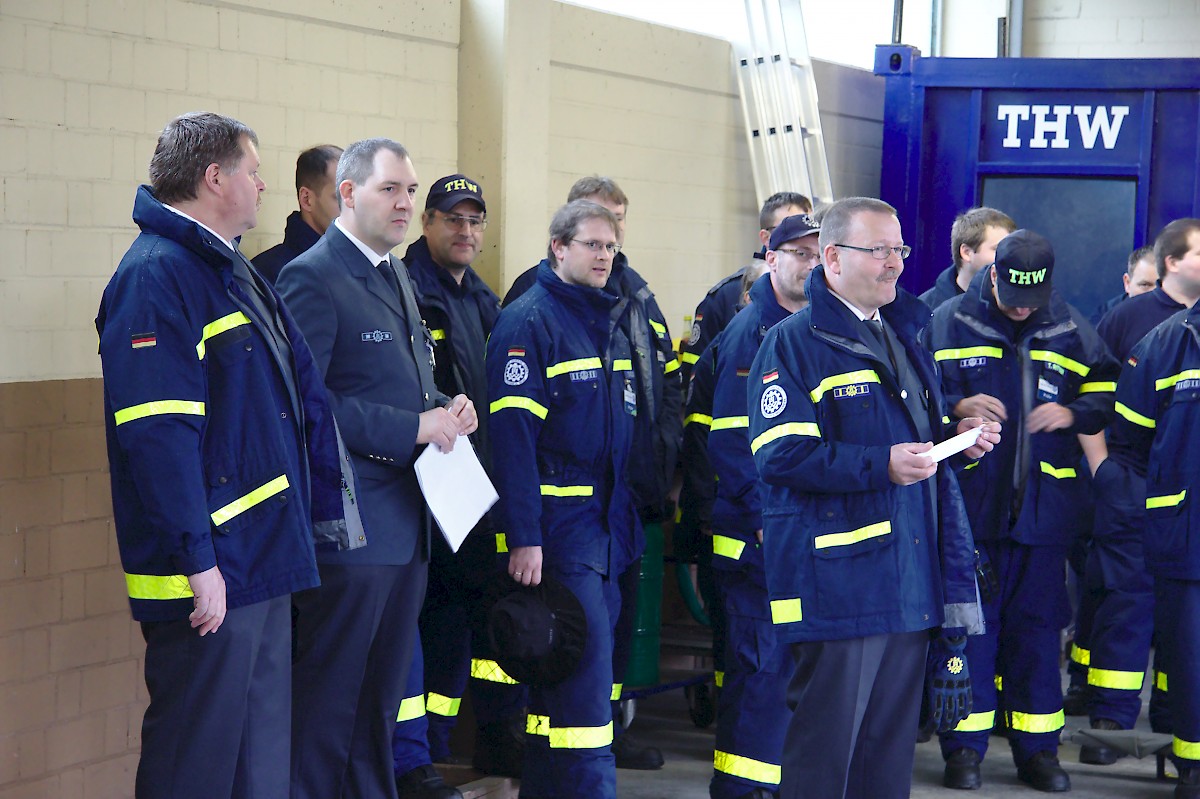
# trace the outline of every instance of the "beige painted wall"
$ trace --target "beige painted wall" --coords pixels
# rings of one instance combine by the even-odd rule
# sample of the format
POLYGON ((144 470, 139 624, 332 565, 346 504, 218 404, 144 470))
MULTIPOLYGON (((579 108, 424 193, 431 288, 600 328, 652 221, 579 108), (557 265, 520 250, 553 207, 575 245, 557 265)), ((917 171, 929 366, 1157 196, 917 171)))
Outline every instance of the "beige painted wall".
POLYGON ((1200 23, 1200 3, 1195 0, 1142 0, 1132 3, 1127 0, 1025 0, 1023 55, 1029 57, 1094 58, 1157 58, 1200 57, 1200 42, 1195 35, 1200 23))

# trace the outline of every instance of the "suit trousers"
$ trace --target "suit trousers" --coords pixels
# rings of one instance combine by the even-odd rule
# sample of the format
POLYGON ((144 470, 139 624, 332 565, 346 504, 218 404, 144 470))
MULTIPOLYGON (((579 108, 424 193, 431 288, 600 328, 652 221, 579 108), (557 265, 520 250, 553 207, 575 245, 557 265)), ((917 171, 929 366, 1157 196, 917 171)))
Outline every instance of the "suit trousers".
POLYGON ((141 626, 146 643, 145 675, 150 701, 143 720, 141 756, 137 770, 135 794, 138 799, 282 799, 287 796, 291 697, 290 652, 290 603, 288 595, 229 610, 219 630, 201 637, 187 619, 163 622, 144 622, 141 626))
POLYGON ((296 594, 298 647, 293 670, 292 799, 396 799, 391 743, 417 635, 417 617, 425 590, 428 562, 417 555, 406 565, 363 565, 319 564, 321 586, 296 594))
POLYGON ((791 647, 795 670, 787 690, 787 704, 791 712, 783 750, 780 799, 904 799, 910 794, 915 741, 930 632, 924 630, 852 639, 795 643, 791 647))

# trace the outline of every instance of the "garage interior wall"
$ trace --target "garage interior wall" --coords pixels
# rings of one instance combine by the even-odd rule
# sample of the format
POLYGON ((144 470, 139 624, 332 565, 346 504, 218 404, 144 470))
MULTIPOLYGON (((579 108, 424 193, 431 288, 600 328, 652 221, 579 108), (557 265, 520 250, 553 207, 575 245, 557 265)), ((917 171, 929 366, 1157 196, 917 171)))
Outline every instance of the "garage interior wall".
MULTIPOLYGON (((294 156, 305 147, 386 134, 408 146, 422 185, 460 169, 482 181, 492 215, 479 271, 499 291, 542 256, 549 217, 576 178, 591 173, 612 174, 631 197, 627 243, 633 265, 652 283, 676 337, 707 286, 745 261, 755 242, 757 212, 728 42, 545 0, 448 0, 356 5, 353 19, 325 0, 5 0, 0 8, 0 537, 0 799, 131 797, 145 701, 140 630, 130 619, 111 519, 94 317, 103 287, 137 231, 129 216, 137 183, 143 182, 158 131, 171 117, 189 110, 212 110, 239 118, 257 131, 267 187, 257 227, 243 238, 250 256, 278 241, 294 203, 294 156)), ((882 103, 881 82, 862 70, 817 65, 836 193, 877 193, 882 103)))

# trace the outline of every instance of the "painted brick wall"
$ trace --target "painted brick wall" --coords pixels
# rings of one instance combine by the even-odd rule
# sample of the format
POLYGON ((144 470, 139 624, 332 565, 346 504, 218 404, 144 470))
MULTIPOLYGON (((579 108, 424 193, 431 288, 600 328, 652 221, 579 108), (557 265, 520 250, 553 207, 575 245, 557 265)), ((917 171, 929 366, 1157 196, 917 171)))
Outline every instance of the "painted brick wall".
POLYGON ((1122 0, 1026 0, 1023 39, 1023 56, 1030 57, 1092 58, 1155 58, 1200 57, 1200 43, 1194 34, 1200 23, 1200 3, 1195 0, 1142 0, 1132 3, 1122 0))

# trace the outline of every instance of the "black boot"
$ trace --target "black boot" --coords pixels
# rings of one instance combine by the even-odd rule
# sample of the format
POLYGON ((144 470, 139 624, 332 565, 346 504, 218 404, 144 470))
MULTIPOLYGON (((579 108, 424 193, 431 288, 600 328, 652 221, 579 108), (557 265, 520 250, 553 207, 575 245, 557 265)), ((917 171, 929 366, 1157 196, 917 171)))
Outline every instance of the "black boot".
POLYGON ((651 746, 642 746, 632 739, 627 731, 614 740, 611 748, 615 759, 616 768, 634 770, 654 770, 661 769, 664 764, 664 759, 660 750, 651 746))
POLYGON ((1051 750, 1045 750, 1036 753, 1024 763, 1018 765, 1018 777, 1036 790, 1046 792, 1063 792, 1070 791, 1071 787, 1069 777, 1059 763, 1056 752, 1051 750))
POLYGON ((946 762, 943 780, 943 785, 948 788, 966 790, 974 790, 980 788, 982 784, 980 769, 980 757, 976 751, 968 747, 964 747, 951 753, 946 762))
POLYGON ((399 799, 462 799, 462 794, 457 789, 447 785, 435 769, 430 765, 423 765, 395 778, 399 799))
MULTIPOLYGON (((1123 756, 1118 750, 1108 745, 1097 742, 1081 745, 1079 759, 1081 763, 1096 765, 1111 765, 1123 756)), ((1090 728, 1100 730, 1120 730, 1121 726, 1117 722, 1107 719, 1096 719, 1091 722, 1090 728)))
POLYGON ((518 719, 509 720, 505 719, 485 725, 477 730, 471 766, 478 771, 491 775, 520 778, 524 754, 525 742, 524 729, 518 725, 518 719))
POLYGON ((1179 778, 1174 793, 1174 799, 1200 799, 1200 768, 1181 768, 1179 771, 1179 778))
POLYGON ((1064 714, 1067 716, 1084 716, 1088 715, 1088 708, 1090 696, 1087 686, 1073 683, 1068 688, 1063 701, 1064 714))

